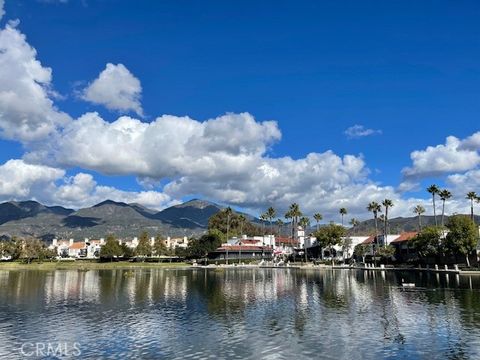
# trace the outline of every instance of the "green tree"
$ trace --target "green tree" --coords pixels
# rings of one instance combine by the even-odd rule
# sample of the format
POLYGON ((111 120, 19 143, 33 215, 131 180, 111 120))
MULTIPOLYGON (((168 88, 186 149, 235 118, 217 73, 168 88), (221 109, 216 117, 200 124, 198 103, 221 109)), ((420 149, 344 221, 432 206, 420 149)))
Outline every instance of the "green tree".
POLYGON ((155 238, 155 239, 152 250, 156 256, 169 255, 169 251, 166 246, 165 242, 162 236, 161 235, 157 235, 155 238))
POLYGON ((394 206, 394 204, 392 200, 388 199, 384 199, 382 203, 385 209, 384 226, 384 231, 385 247, 387 242, 388 228, 388 212, 390 208, 394 206))
POLYGON ((440 191, 439 187, 437 185, 433 184, 427 188, 427 190, 432 196, 433 212, 434 216, 435 226, 439 226, 438 225, 436 214, 436 209, 435 200, 436 196, 440 191))
POLYGON ((378 255, 382 257, 382 259, 386 260, 387 262, 394 256, 395 252, 395 248, 391 245, 387 245, 378 249, 377 254, 378 255))
POLYGON ((344 225, 344 216, 347 215, 348 212, 346 208, 342 207, 343 208, 340 208, 339 212, 341 216, 341 221, 343 227, 344 225))
POLYGON ((208 253, 213 251, 222 245, 222 240, 218 232, 211 232, 204 235, 197 239, 193 239, 189 242, 188 251, 187 250, 189 257, 198 259, 206 257, 208 253))
POLYGON ((105 244, 101 247, 100 254, 100 258, 103 259, 108 259, 113 262, 113 258, 116 257, 122 256, 126 249, 122 249, 122 248, 117 240, 113 234, 109 234, 106 239, 105 244))
POLYGON ((208 231, 210 232, 214 230, 220 231, 219 232, 223 241, 226 241, 227 237, 227 221, 229 216, 229 226, 228 233, 229 237, 238 236, 245 234, 249 236, 257 235, 260 233, 260 229, 249 221, 247 221, 243 214, 239 214, 233 211, 229 215, 225 208, 224 210, 218 212, 210 217, 208 223, 208 231), (245 218, 243 221, 241 217, 245 218))
POLYGON ((358 244, 354 249, 354 255, 362 258, 362 262, 365 263, 365 258, 366 254, 370 251, 371 245, 365 244, 358 244))
POLYGON ((323 218, 322 214, 318 213, 315 213, 313 216, 314 220, 315 218, 316 224, 316 231, 320 230, 319 229, 319 224, 320 222, 323 218))
POLYGON ((423 206, 419 205, 418 205, 414 207, 413 212, 418 215, 418 231, 420 232, 422 229, 421 216, 424 212, 425 214, 425 209, 423 206))
POLYGON ((447 223, 447 227, 449 231, 445 239, 445 249, 452 254, 461 254, 465 257, 468 267, 470 267, 469 255, 476 249, 478 241, 478 230, 473 222, 465 216, 457 215, 451 217, 447 223))
POLYGON ((20 256, 25 262, 30 263, 34 260, 42 261, 47 258, 51 256, 51 253, 46 249, 45 244, 41 241, 37 239, 32 239, 28 240, 24 240, 20 256))
POLYGON ((126 243, 122 243, 121 245, 120 243, 120 251, 118 256, 120 256, 124 259, 130 259, 134 257, 135 255, 135 250, 127 245, 126 243))
POLYGON ((446 200, 449 200, 452 196, 452 194, 449 190, 445 189, 444 189, 439 192, 439 196, 442 201, 442 209, 441 222, 442 228, 444 225, 445 206, 446 200))
POLYGON ((140 256, 141 257, 146 257, 151 256, 152 250, 152 246, 151 246, 148 232, 144 231, 140 234, 139 239, 139 241, 135 251, 136 255, 140 256))
POLYGON ((477 202, 479 198, 478 197, 476 193, 477 192, 468 192, 466 197, 469 201, 470 199, 471 211, 471 219, 473 223, 474 221, 474 203, 475 199, 477 202))
POLYGON ((327 249, 332 250, 333 246, 341 244, 342 238, 346 233, 346 229, 342 226, 334 224, 330 224, 323 227, 318 230, 314 234, 317 240, 317 242, 322 250, 322 258, 323 256, 323 249, 327 249))
POLYGON ((11 260, 16 260, 20 258, 22 250, 22 243, 18 238, 14 237, 9 241, 4 241, 0 242, 1 245, 0 250, 0 256, 11 257, 11 260))
POLYGON ((439 228, 434 226, 428 226, 421 230, 413 239, 413 244, 420 258, 425 258, 436 255, 440 252, 441 248, 441 232, 439 228))

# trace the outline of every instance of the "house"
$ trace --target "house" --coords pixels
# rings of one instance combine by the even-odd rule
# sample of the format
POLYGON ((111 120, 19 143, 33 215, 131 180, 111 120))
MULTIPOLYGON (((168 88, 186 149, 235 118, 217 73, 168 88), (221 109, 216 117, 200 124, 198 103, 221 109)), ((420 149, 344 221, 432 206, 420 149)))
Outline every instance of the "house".
POLYGON ((394 246, 396 250, 395 253, 395 259, 401 262, 405 262, 414 257, 416 257, 416 251, 413 245, 411 240, 419 233, 415 232, 405 232, 391 242, 390 245, 394 246))
POLYGON ((64 240, 53 239, 52 243, 48 248, 52 250, 56 250, 58 256, 64 258, 68 257, 73 258, 86 258, 93 259, 98 257, 100 253, 101 246, 103 246, 105 242, 103 238, 98 240, 92 240, 85 237, 84 241, 75 242, 74 239, 64 240))

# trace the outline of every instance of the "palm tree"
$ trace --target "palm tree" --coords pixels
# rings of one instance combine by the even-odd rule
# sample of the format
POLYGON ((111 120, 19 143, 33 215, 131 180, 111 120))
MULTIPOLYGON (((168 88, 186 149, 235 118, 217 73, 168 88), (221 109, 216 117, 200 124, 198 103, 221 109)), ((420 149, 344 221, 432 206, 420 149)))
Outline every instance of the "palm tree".
POLYGON ((422 224, 421 223, 421 216, 424 212, 425 214, 425 208, 423 206, 419 205, 418 205, 414 207, 413 212, 418 215, 418 219, 419 231, 421 231, 422 224))
POLYGON ((367 207, 367 211, 372 212, 374 217, 375 229, 375 237, 379 236, 378 235, 378 213, 381 212, 381 205, 374 201, 373 201, 369 203, 367 207))
MULTIPOLYGON (((296 227, 298 224, 298 219, 303 215, 297 203, 292 203, 289 208, 289 211, 292 217, 293 224, 293 228, 296 229, 296 227)), ((296 232, 294 229, 294 238, 296 238, 296 232)))
POLYGON ((291 222, 291 231, 292 229, 291 235, 293 239, 293 234, 294 228, 292 212, 290 210, 286 212, 284 216, 287 220, 292 219, 291 222))
POLYGON ((389 208, 393 207, 394 205, 393 201, 389 199, 384 199, 384 200, 382 203, 382 204, 385 208, 384 227, 384 239, 385 247, 387 244, 388 226, 388 212, 389 208))
MULTIPOLYGON (((238 218, 239 223, 240 227, 240 235, 242 238, 243 234, 243 227, 247 220, 247 219, 244 214, 240 214, 238 218)), ((239 259, 238 263, 240 264, 242 256, 242 246, 241 241, 240 239, 239 255, 239 259)))
POLYGON ((240 227, 240 236, 244 235, 243 234, 243 228, 247 220, 247 219, 244 214, 240 214, 238 218, 239 223, 240 227))
POLYGON ((471 219, 473 223, 474 221, 474 207, 473 203, 475 199, 478 203, 478 199, 479 199, 476 193, 477 192, 468 192, 466 198, 470 200, 471 202, 471 219))
POLYGON ((281 236, 281 230, 284 223, 283 222, 280 218, 279 219, 278 218, 276 222, 277 228, 278 236, 281 236))
POLYGON ((440 191, 439 187, 437 185, 433 184, 431 186, 427 188, 427 190, 432 196, 433 210, 434 216, 435 226, 439 226, 438 225, 436 214, 435 197, 440 191))
POLYGON ((265 223, 268 219, 267 215, 266 213, 262 213, 259 218, 260 218, 260 219, 262 223, 262 235, 265 235, 265 223))
POLYGON ((341 208, 340 208, 339 212, 341 216, 342 220, 342 227, 344 224, 344 217, 347 213, 347 209, 343 207, 341 208))
POLYGON ((359 222, 356 218, 352 218, 349 223, 351 226, 352 224, 352 229, 355 230, 355 228, 358 224, 359 222))
POLYGON ((439 196, 442 201, 442 210, 441 223, 442 227, 444 226, 444 222, 445 206, 445 202, 452 197, 452 193, 448 190, 446 189, 439 191, 439 196))
POLYGON ((306 243, 306 238, 307 234, 306 230, 307 228, 310 224, 310 220, 308 217, 304 216, 302 217, 301 217, 299 222, 300 226, 304 229, 304 247, 305 259, 305 263, 308 261, 306 243))
POLYGON ((315 213, 313 216, 314 220, 315 218, 316 224, 316 231, 320 230, 319 229, 319 223, 323 218, 323 216, 319 213, 315 213))
POLYGON ((270 223, 270 232, 273 233, 272 224, 273 217, 274 219, 276 215, 276 211, 273 207, 269 207, 266 212, 265 214, 268 219, 270 223))
POLYGON ((227 228, 226 235, 227 242, 226 251, 226 263, 228 266, 228 246, 229 234, 230 220, 232 213, 233 215, 233 210, 229 207, 228 206, 225 210, 225 214, 227 215, 227 225, 226 230, 227 228))

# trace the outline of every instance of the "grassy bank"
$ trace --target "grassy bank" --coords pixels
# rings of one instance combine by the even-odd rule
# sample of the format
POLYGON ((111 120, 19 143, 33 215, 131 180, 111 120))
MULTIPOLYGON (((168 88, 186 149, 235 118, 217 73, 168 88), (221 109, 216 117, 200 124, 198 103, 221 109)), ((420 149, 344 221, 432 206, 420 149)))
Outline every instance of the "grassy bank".
POLYGON ((189 264, 182 262, 171 262, 173 263, 166 262, 162 263, 142 262, 128 262, 124 261, 116 262, 77 261, 55 261, 53 262, 45 262, 39 263, 35 262, 28 264, 21 262, 0 262, 0 270, 89 270, 112 269, 132 269, 141 268, 164 269, 172 269, 185 267, 189 267, 189 264))

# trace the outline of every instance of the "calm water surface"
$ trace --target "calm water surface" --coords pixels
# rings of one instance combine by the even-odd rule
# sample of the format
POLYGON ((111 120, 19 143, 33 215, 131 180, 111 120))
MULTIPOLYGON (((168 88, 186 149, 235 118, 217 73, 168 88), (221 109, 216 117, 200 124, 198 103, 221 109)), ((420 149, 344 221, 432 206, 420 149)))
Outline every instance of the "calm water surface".
MULTIPOLYGON (((0 359, 26 358, 21 351, 22 344, 50 343, 67 345, 78 344, 82 358, 143 358, 180 358, 201 359, 210 358, 291 359, 316 358, 349 359, 480 359, 480 277, 447 275, 352 272, 341 270, 305 271, 290 269, 225 270, 161 270, 137 269, 130 275, 125 270, 55 271, 0 271, 0 359), (417 284, 417 289, 405 290, 400 287, 402 277, 417 284)), ((67 353, 62 358, 73 357, 73 352, 67 353)), ((32 355, 29 348, 25 355, 32 355)))

